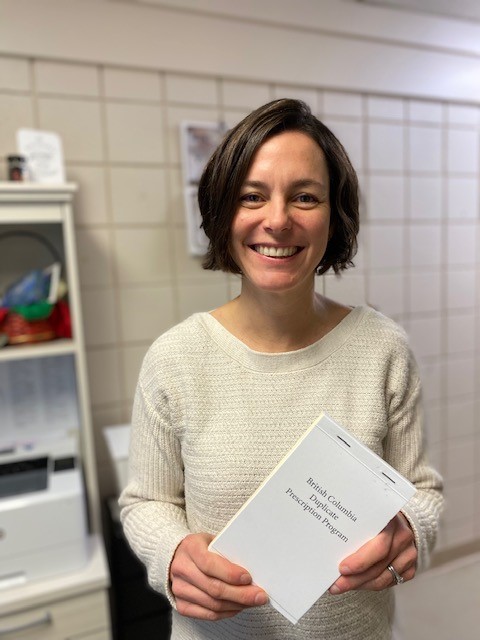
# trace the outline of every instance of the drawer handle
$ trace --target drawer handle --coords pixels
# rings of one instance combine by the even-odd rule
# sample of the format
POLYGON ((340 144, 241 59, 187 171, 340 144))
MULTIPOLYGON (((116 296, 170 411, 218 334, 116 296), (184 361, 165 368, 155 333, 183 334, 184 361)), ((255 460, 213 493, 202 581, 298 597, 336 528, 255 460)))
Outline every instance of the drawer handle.
POLYGON ((5 637, 10 634, 21 631, 30 629, 36 627, 48 625, 52 624, 52 618, 51 613, 47 612, 39 618, 30 622, 22 624, 12 627, 0 629, 0 637, 5 637))

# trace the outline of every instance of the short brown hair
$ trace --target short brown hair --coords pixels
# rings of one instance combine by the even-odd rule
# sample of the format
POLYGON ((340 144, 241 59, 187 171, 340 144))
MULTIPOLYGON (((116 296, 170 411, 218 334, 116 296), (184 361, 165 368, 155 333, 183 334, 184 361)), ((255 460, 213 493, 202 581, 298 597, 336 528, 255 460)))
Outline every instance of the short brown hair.
POLYGON ((232 257, 230 249, 231 224, 237 210, 240 192, 255 153, 266 140, 285 131, 299 131, 306 134, 318 144, 325 156, 329 173, 331 217, 331 236, 324 255, 316 271, 320 275, 332 268, 337 273, 353 264, 352 259, 356 252, 359 215, 358 179, 344 147, 330 130, 312 114, 310 109, 303 101, 291 99, 277 99, 255 110, 229 131, 206 165, 199 183, 198 199, 202 220, 202 226, 209 240, 209 247, 203 263, 204 269, 221 270, 233 273, 241 273, 232 257))

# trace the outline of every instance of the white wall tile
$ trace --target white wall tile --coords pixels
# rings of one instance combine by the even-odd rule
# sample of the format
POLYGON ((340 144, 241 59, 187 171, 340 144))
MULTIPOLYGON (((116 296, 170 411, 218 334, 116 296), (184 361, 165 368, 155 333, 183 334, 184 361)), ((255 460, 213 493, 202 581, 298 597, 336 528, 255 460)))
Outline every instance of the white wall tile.
POLYGON ((30 128, 34 127, 34 117, 33 106, 31 98, 27 96, 5 95, 0 94, 0 143, 1 155, 5 156, 17 153, 17 149, 16 134, 18 129, 23 127, 30 128))
POLYGON ((329 127, 345 148, 352 164, 357 171, 362 169, 364 164, 363 157, 363 127, 360 123, 342 120, 337 120, 329 118, 324 121, 327 127, 329 127))
POLYGON ((169 102, 178 102, 191 104, 210 105, 215 106, 217 103, 217 82, 212 78, 208 78, 170 74, 166 74, 166 97, 169 102))
POLYGON ((442 260, 441 226, 432 224, 430 225, 411 225, 408 230, 409 236, 409 265, 414 268, 425 267, 439 267, 442 260))
POLYGON ((268 102, 272 99, 272 93, 269 86, 265 84, 259 84, 246 82, 230 81, 227 80, 222 82, 222 102, 225 107, 243 108, 254 109, 268 102))
POLYGON ((449 270, 447 276, 447 307, 450 309, 474 308, 476 302, 475 297, 476 271, 473 269, 464 269, 460 270, 449 270))
POLYGON ((93 405, 101 405, 111 403, 117 403, 121 401, 122 397, 120 382, 120 365, 119 354, 117 350, 113 348, 102 348, 93 350, 91 348, 87 353, 87 363, 91 400, 93 405))
POLYGON ((110 161, 121 162, 160 163, 165 159, 164 144, 164 132, 162 112, 159 106, 143 104, 132 104, 106 103, 108 153, 110 161))
POLYGON ((412 220, 431 219, 438 219, 442 217, 442 181, 440 177, 422 176, 412 176, 410 179, 410 196, 409 215, 412 220))
POLYGON ((478 392, 475 381, 475 363, 473 357, 465 357, 455 358, 451 357, 447 362, 447 399, 456 398, 460 396, 473 396, 474 392, 478 392))
POLYGON ((475 403, 471 400, 460 400, 458 401, 452 401, 446 406, 447 422, 447 437, 453 441, 457 437, 473 436, 476 430, 475 411, 475 403))
POLYGON ((449 124, 470 125, 477 126, 480 121, 479 115, 480 113, 478 106, 456 105, 451 104, 447 106, 447 120, 449 124))
POLYGON ((404 120, 404 103, 402 99, 391 98, 369 97, 367 100, 367 114, 370 119, 374 119, 376 118, 394 120, 404 120))
MULTIPOLYGON (((242 281, 240 276, 231 274, 233 275, 227 276, 228 286, 229 291, 228 296, 229 299, 233 299, 239 296, 241 292, 242 281)), ((315 289, 317 292, 317 282, 321 281, 323 285, 323 278, 317 277, 315 283, 315 289)), ((322 294, 324 293, 322 285, 322 294)))
POLYGON ((466 314, 462 315, 458 314, 450 313, 447 318, 447 352, 450 354, 470 354, 474 352, 475 344, 475 316, 473 314, 466 314))
POLYGON ((93 226, 104 225, 108 220, 108 209, 105 168, 104 167, 80 165, 67 165, 66 170, 67 180, 71 181, 78 184, 78 190, 75 195, 74 206, 74 218, 77 225, 89 225, 93 226))
POLYGON ((448 131, 448 149, 447 164, 449 172, 470 173, 477 173, 479 170, 479 141, 478 132, 471 130, 460 130, 452 129, 448 131))
POLYGON ((425 101, 409 100, 407 112, 411 121, 436 123, 440 124, 442 122, 443 110, 443 105, 435 102, 425 101))
POLYGON ((113 248, 112 248, 110 232, 104 229, 86 228, 88 229, 78 229, 76 233, 78 262, 80 277, 80 283, 82 287, 112 285, 112 280, 111 259, 113 248))
POLYGON ((405 311, 404 297, 404 287, 405 283, 403 274, 397 273, 371 273, 368 279, 368 300, 370 304, 387 316, 395 316, 405 311))
POLYGON ((224 280, 226 275, 219 271, 208 271, 203 269, 201 265, 203 256, 193 256, 188 252, 188 247, 186 227, 181 228, 176 228, 173 232, 174 254, 174 265, 176 274, 179 278, 188 280, 195 279, 194 281, 203 280, 207 283, 213 283, 213 278, 224 280))
POLYGON ((410 320, 408 333, 409 333, 413 350, 415 354, 418 358, 437 356, 442 352, 440 317, 433 317, 431 318, 414 318, 410 320))
POLYGON ((181 320, 186 318, 195 312, 202 311, 209 311, 227 302, 229 289, 226 279, 221 284, 217 281, 211 283, 203 282, 197 282, 194 284, 181 283, 178 288, 179 304, 179 312, 181 320))
POLYGON ((133 287, 121 287, 120 292, 120 311, 122 338, 126 341, 152 341, 172 326, 175 322, 175 311, 173 291, 172 286, 160 286, 142 287, 137 286, 133 287))
POLYGON ((409 147, 409 167, 411 171, 418 171, 439 172, 442 167, 442 137, 440 128, 414 126, 408 127, 409 147))
POLYGON ((134 227, 130 228, 116 228, 114 235, 114 260, 118 281, 123 284, 145 284, 169 280, 172 271, 170 249, 170 238, 167 230, 158 228, 143 228, 134 227))
POLYGON ((447 254, 448 264, 452 266, 459 265, 464 265, 470 267, 474 265, 477 258, 477 251, 475 230, 475 226, 472 222, 463 225, 459 224, 450 223, 447 228, 447 254))
POLYGON ((99 102, 78 99, 40 98, 38 102, 39 114, 39 125, 41 129, 56 132, 62 140, 63 152, 67 161, 74 161, 95 162, 102 161, 104 157, 100 106, 99 102))
POLYGON ((460 547, 472 541, 475 537, 474 519, 468 516, 459 520, 454 520, 453 522, 449 523, 445 533, 445 548, 460 547))
POLYGON ((158 101, 162 98, 161 87, 161 78, 159 74, 155 72, 138 70, 134 71, 125 69, 107 68, 104 71, 104 91, 107 98, 127 99, 137 101, 158 101))
POLYGON ((368 180, 368 191, 369 195, 366 206, 368 219, 373 220, 400 220, 404 218, 405 214, 405 205, 404 201, 405 183, 403 176, 393 176, 371 175, 368 180))
POLYGON ((339 276, 332 274, 328 274, 324 276, 324 295, 339 302, 348 306, 354 306, 363 305, 368 302, 366 292, 366 283, 364 274, 359 274, 347 271, 339 276))
POLYGON ((126 223, 138 224, 151 223, 156 224, 166 222, 167 218, 166 213, 167 199, 165 170, 160 168, 139 167, 112 167, 110 171, 110 177, 113 217, 115 221, 121 224, 126 223))
POLYGON ((24 59, 12 57, 0 56, 0 89, 4 89, 14 91, 30 91, 30 78, 29 61, 24 59))
POLYGON ((452 482, 460 480, 472 480, 475 472, 474 455, 474 442, 473 438, 467 437, 460 438, 457 436, 454 440, 450 441, 446 449, 446 478, 448 482, 452 482))
POLYGON ((325 115, 334 116, 343 116, 359 118, 362 116, 363 108, 363 101, 361 96, 357 94, 344 93, 340 92, 325 91, 323 94, 323 107, 322 111, 325 115))
POLYGON ((450 177, 448 180, 448 203, 447 214, 450 219, 469 219, 478 218, 479 214, 479 182, 478 177, 470 178, 450 177))
POLYGON ((441 278, 440 271, 427 271, 417 270, 410 274, 409 285, 409 305, 408 303, 409 312, 413 314, 419 314, 429 312, 439 312, 441 308, 441 278))
POLYGON ((184 227, 186 223, 185 218, 185 211, 182 172, 180 167, 173 167, 166 170, 167 201, 166 202, 166 215, 168 220, 175 226, 180 226, 184 227))
POLYGON ((394 123, 388 124, 370 123, 368 126, 368 167, 373 171, 402 171, 404 167, 404 144, 403 127, 394 123))
POLYGON ((386 226, 371 224, 368 230, 369 232, 368 246, 369 256, 369 267, 374 270, 385 268, 399 268, 405 266, 404 253, 404 238, 403 227, 397 224, 386 226))
POLYGON ((116 308, 114 296, 114 292, 112 288, 82 290, 82 301, 84 321, 85 336, 87 347, 115 344, 118 338, 117 325, 118 314, 116 308))
POLYGON ((41 61, 37 61, 34 65, 36 88, 37 92, 41 94, 48 94, 84 96, 99 96, 99 76, 97 68, 92 65, 71 64, 59 62, 41 61))
POLYGON ((463 481, 453 481, 450 483, 446 483, 445 488, 446 507, 444 518, 448 525, 457 523, 463 519, 468 518, 472 518, 476 509, 473 483, 463 481))
POLYGON ((443 392, 442 388, 443 374, 442 367, 439 362, 428 362, 422 361, 418 363, 424 392, 425 402, 430 403, 437 402, 443 398, 443 392))

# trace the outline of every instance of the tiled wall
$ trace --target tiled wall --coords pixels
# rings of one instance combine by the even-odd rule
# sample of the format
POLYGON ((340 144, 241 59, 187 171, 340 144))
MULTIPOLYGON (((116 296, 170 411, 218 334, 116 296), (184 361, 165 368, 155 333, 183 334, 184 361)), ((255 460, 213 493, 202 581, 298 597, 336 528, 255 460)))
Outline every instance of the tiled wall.
POLYGON ((363 222, 356 267, 340 279, 329 275, 318 281, 318 290, 351 304, 368 302, 399 321, 408 331, 424 376, 427 417, 427 434, 431 458, 445 476, 448 505, 439 548, 454 547, 480 538, 480 499, 479 360, 479 150, 480 107, 328 91, 318 87, 292 87, 239 81, 223 77, 175 75, 162 70, 150 71, 4 57, 0 61, 0 179, 6 179, 4 157, 15 150, 15 131, 22 126, 57 131, 63 140, 68 179, 80 185, 75 209, 91 392, 104 494, 112 488, 101 426, 128 421, 139 366, 146 349, 156 336, 193 312, 213 308, 238 292, 238 279, 228 275, 202 271, 198 260, 187 255, 179 147, 179 123, 183 120, 214 121, 220 118, 231 126, 253 108, 274 97, 287 96, 304 98, 345 144, 361 179, 363 222))

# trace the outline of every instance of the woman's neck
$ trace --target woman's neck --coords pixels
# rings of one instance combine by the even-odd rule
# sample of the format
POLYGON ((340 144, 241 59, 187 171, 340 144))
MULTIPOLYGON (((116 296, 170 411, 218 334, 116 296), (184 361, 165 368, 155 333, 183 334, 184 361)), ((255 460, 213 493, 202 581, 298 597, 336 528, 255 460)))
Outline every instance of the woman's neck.
POLYGON ((291 351, 302 348, 314 343, 326 334, 348 314, 350 310, 314 292, 314 288, 300 293, 292 292, 278 294, 252 291, 243 285, 241 294, 235 299, 212 312, 213 316, 229 331, 248 346, 257 351, 272 353, 291 351))

